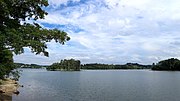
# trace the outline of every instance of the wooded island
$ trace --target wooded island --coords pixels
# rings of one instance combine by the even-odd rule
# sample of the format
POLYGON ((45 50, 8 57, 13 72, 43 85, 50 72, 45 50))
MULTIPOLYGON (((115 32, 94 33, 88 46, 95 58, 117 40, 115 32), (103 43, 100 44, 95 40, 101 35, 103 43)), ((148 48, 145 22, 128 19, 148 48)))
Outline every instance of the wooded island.
POLYGON ((71 59, 69 60, 66 59, 62 60, 60 62, 54 63, 48 67, 47 66, 47 70, 56 71, 54 70, 67 71, 80 71, 81 65, 81 64, 80 60, 71 59))

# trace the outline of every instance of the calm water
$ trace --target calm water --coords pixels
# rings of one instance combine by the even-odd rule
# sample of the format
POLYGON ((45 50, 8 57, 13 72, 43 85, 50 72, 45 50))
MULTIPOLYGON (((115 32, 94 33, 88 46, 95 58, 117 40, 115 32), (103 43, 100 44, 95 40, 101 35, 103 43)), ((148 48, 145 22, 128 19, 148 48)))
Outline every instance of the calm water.
POLYGON ((15 101, 180 101, 180 72, 153 71, 147 70, 106 70, 102 70, 94 71, 86 70, 78 72, 68 72, 52 71, 48 71, 41 69, 23 69, 22 75, 20 79, 20 83, 24 85, 24 87, 19 89, 20 93, 18 96, 14 95, 12 99, 15 101))

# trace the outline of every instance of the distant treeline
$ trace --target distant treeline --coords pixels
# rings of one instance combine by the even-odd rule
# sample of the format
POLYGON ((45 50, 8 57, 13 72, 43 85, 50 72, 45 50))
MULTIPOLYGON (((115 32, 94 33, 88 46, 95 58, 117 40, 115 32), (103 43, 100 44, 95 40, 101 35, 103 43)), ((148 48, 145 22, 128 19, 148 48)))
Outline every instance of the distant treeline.
POLYGON ((95 63, 87 64, 81 64, 80 60, 70 59, 69 60, 65 59, 63 60, 59 61, 61 62, 53 63, 53 64, 49 66, 44 66, 35 64, 31 64, 15 63, 15 64, 17 68, 35 68, 33 69, 37 68, 35 69, 42 68, 47 68, 45 69, 53 71, 57 70, 70 71, 79 71, 81 69, 89 69, 93 70, 100 69, 151 69, 152 67, 152 65, 143 65, 136 63, 129 63, 122 65, 106 64, 95 63))
POLYGON ((90 64, 81 64, 80 60, 70 59, 69 60, 65 59, 60 61, 61 62, 53 63, 53 64, 49 66, 45 66, 34 64, 27 64, 19 63, 15 63, 15 66, 18 68, 47 68, 47 70, 55 70, 72 71, 79 71, 81 69, 97 70, 100 69, 106 70, 107 69, 144 69, 161 70, 170 70, 174 71, 178 70, 179 72, 180 68, 180 60, 174 58, 170 58, 172 59, 163 60, 155 64, 154 62, 152 65, 144 65, 136 63, 128 63, 123 65, 107 64, 92 63, 90 64))
POLYGON ((35 64, 27 64, 19 63, 15 63, 15 66, 18 68, 31 68, 38 69, 41 68, 46 67, 48 66, 44 66, 35 64))
POLYGON ((128 63, 124 65, 120 65, 108 64, 102 64, 94 63, 92 64, 87 64, 81 65, 81 69, 151 69, 152 65, 143 65, 136 63, 128 63))
POLYGON ((47 70, 52 70, 52 71, 56 70, 69 71, 80 71, 81 65, 81 64, 80 60, 71 59, 69 60, 66 59, 62 60, 60 62, 56 63, 54 63, 48 67, 47 66, 47 70))
POLYGON ((153 63, 152 68, 152 70, 167 70, 176 71, 180 71, 180 60, 173 58, 165 60, 159 62, 156 64, 153 63))

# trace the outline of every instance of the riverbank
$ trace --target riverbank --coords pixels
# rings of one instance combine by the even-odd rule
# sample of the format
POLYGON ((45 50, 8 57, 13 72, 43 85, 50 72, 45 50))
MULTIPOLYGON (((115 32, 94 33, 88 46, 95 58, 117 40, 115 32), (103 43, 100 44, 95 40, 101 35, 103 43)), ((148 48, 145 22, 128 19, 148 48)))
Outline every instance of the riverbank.
POLYGON ((6 80, 0 80, 0 101, 12 101, 12 95, 15 94, 19 94, 19 91, 17 90, 19 86, 18 82, 14 80, 8 79, 4 79, 6 80))

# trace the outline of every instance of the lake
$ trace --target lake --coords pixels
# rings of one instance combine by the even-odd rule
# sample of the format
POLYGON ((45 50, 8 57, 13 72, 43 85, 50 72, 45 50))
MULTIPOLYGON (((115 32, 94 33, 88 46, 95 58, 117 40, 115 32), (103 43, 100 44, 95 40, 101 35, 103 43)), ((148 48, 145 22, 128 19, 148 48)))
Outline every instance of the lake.
POLYGON ((145 70, 85 70, 72 72, 58 71, 47 71, 44 69, 23 69, 23 71, 19 81, 24 87, 19 88, 20 94, 12 97, 13 101, 180 101, 180 72, 157 71, 145 70))

